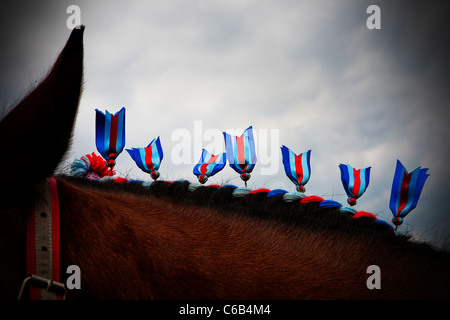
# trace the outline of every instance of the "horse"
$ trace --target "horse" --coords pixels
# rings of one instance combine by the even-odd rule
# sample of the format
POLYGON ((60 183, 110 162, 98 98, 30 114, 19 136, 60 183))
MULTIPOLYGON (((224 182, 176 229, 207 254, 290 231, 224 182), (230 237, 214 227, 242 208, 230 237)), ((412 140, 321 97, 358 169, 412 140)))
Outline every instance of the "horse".
MULTIPOLYGON (((59 208, 59 282, 66 283, 69 279, 68 266, 79 266, 81 281, 80 289, 65 289, 65 299, 167 300, 228 299, 271 299, 276 300, 323 299, 441 299, 450 297, 450 255, 423 243, 417 243, 395 233, 392 228, 377 223, 369 215, 357 218, 334 207, 323 206, 316 196, 307 201, 300 200, 286 201, 282 194, 270 194, 270 190, 260 189, 237 196, 233 186, 205 186, 193 189, 187 181, 156 181, 149 187, 136 183, 99 182, 54 173, 69 147, 83 85, 83 36, 85 27, 81 26, 73 30, 50 71, 0 122, 0 166, 3 170, 0 185, 0 285, 1 299, 16 299, 27 277, 27 235, 30 207, 34 206, 42 182, 52 178, 57 188, 57 204, 59 208), (380 279, 378 288, 370 287, 370 266, 378 266, 380 279)), ((48 278, 48 291, 53 282, 48 278)))

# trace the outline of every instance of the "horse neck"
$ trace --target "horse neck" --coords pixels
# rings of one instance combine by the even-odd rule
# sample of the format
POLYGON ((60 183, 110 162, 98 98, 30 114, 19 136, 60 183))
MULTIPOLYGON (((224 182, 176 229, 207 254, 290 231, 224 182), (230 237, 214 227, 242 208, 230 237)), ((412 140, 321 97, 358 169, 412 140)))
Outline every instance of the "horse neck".
POLYGON ((417 249, 413 244, 361 233, 350 233, 339 230, 302 229, 267 220, 244 217, 233 214, 226 215, 210 208, 178 204, 167 200, 94 190, 85 190, 60 179, 61 225, 61 252, 63 265, 77 264, 80 268, 82 276, 82 290, 74 293, 97 298, 154 298, 173 299, 188 298, 192 299, 207 298, 233 299, 250 298, 292 299, 305 298, 319 299, 342 298, 394 298, 443 297, 449 284, 448 270, 450 266, 448 256, 442 257, 427 250, 417 249), (382 290, 369 290, 366 285, 367 269, 371 265, 378 265, 382 273, 382 290))

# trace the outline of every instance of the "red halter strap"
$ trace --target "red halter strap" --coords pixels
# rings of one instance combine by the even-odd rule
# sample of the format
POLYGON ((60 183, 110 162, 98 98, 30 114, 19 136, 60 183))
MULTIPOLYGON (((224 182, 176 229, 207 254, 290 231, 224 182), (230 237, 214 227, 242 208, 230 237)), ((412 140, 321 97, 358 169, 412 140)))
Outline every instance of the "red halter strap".
POLYGON ((65 286, 60 282, 60 234, 59 205, 56 179, 52 177, 43 181, 36 186, 34 197, 34 204, 28 214, 27 238, 26 253, 26 271, 27 277, 24 281, 19 295, 19 299, 23 297, 25 291, 28 287, 28 292, 30 300, 51 300, 62 299, 65 294, 65 286))

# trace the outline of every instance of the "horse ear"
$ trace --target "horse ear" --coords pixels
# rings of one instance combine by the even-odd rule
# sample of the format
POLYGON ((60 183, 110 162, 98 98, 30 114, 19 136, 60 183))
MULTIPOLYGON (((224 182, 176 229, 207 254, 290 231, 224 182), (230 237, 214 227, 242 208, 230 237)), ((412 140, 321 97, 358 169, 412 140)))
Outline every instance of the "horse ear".
POLYGON ((49 176, 53 173, 69 146, 73 127, 82 89, 83 69, 83 41, 84 25, 73 30, 66 44, 49 73, 36 88, 27 95, 13 110, 0 121, 0 165, 2 182, 7 181, 10 187, 25 182, 37 182, 49 176))

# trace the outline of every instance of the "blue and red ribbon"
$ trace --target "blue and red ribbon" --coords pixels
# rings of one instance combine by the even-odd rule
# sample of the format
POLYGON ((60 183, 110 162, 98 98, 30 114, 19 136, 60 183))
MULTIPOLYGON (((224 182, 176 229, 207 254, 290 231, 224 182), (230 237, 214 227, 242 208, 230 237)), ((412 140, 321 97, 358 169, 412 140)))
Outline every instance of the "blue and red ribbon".
POLYGON ((340 164, 339 166, 341 173, 341 179, 345 190, 348 197, 348 203, 352 206, 356 204, 356 200, 364 193, 369 185, 370 175, 370 171, 371 167, 366 168, 362 169, 355 169, 349 165, 340 164))
POLYGON ((227 156, 230 167, 240 174, 241 179, 246 182, 250 179, 250 175, 257 161, 252 125, 245 130, 241 136, 232 136, 224 131, 225 144, 227 156))
POLYGON ((305 184, 309 181, 311 172, 310 159, 311 150, 301 154, 297 155, 291 150, 287 147, 283 145, 281 148, 283 165, 284 165, 285 172, 289 179, 297 186, 297 190, 301 192, 305 192, 305 184))
POLYGON ((408 172, 399 160, 397 160, 396 168, 393 181, 390 200, 390 208, 394 216, 392 221, 397 227, 403 223, 403 219, 409 212, 415 208, 421 194, 425 182, 429 175, 427 172, 428 168, 424 168, 422 169, 419 167, 409 173, 408 172))
POLYGON ((218 172, 223 169, 226 163, 226 153, 218 154, 217 155, 211 154, 205 149, 203 149, 202 154, 200 160, 193 170, 194 175, 196 175, 200 183, 205 183, 211 175, 212 176, 218 172))
POLYGON ((158 171, 160 165, 163 158, 163 152, 160 141, 160 137, 152 140, 149 145, 145 148, 138 148, 126 149, 139 168, 143 171, 151 175, 152 179, 156 180, 160 175, 158 171))
POLYGON ((107 111, 104 113, 96 109, 96 146, 98 151, 106 161, 106 165, 111 168, 111 172, 112 174, 112 169, 115 165, 115 160, 122 151, 125 145, 125 108, 123 108, 113 115, 107 111))
MULTIPOLYGON (((101 156, 97 155, 93 152, 91 154, 87 154, 83 156, 79 159, 77 159, 72 163, 70 172, 71 176, 82 177, 86 178, 90 180, 99 180, 104 177, 111 174, 110 172, 110 168, 107 167, 104 160, 101 156)), ((113 176, 115 173, 113 170, 113 176)))

